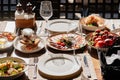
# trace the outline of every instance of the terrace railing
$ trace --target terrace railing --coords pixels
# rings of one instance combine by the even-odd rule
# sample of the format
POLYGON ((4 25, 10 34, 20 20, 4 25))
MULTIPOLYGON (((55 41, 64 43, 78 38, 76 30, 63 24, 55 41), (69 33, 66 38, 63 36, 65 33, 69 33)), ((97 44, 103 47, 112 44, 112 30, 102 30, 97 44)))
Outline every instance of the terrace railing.
MULTIPOLYGON (((53 9, 54 14, 51 19, 65 18, 68 19, 79 19, 80 15, 80 14, 86 16, 90 14, 95 13, 99 14, 103 17, 106 18, 110 18, 108 19, 112 18, 116 19, 120 18, 120 15, 118 9, 120 1, 120 0, 50 0, 52 1, 53 9), (85 14, 84 14, 85 12, 87 13, 85 14)), ((0 20, 14 20, 14 13, 16 9, 16 5, 18 2, 18 0, 0 0, 0 20)), ((27 2, 30 2, 34 5, 32 6, 36 6, 35 10, 34 11, 36 14, 36 18, 37 20, 41 20, 42 19, 39 13, 40 3, 43 0, 19 0, 23 5, 24 9, 27 2)))

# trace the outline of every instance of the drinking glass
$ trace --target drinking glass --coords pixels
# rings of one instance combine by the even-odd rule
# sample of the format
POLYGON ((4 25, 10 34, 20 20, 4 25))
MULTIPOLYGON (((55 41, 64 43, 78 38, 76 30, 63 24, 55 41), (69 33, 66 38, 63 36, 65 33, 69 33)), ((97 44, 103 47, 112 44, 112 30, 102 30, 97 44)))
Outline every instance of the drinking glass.
MULTIPOLYGON (((41 30, 41 34, 40 35, 45 37, 49 36, 49 34, 48 30, 45 29, 45 27, 48 27, 48 21, 52 16, 53 15, 52 2, 50 1, 41 1, 40 10, 40 14, 42 18, 46 21, 46 26, 42 28, 44 30, 41 30)), ((46 51, 48 51, 47 48, 46 43, 46 39, 45 42, 45 47, 46 51)))
MULTIPOLYGON (((46 21, 46 27, 48 27, 48 20, 52 17, 53 13, 52 5, 51 1, 41 1, 40 10, 40 14, 42 18, 46 21)), ((47 33, 47 31, 45 31, 45 26, 43 30, 46 35, 47 33)))

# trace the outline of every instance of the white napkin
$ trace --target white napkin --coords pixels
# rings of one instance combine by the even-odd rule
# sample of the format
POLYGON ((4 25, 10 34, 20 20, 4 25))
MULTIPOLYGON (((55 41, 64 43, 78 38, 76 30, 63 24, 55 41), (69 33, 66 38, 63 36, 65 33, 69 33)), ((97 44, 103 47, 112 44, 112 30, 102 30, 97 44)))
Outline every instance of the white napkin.
POLYGON ((112 64, 115 59, 119 59, 120 61, 120 55, 116 54, 112 54, 110 57, 106 57, 106 60, 107 64, 112 64))

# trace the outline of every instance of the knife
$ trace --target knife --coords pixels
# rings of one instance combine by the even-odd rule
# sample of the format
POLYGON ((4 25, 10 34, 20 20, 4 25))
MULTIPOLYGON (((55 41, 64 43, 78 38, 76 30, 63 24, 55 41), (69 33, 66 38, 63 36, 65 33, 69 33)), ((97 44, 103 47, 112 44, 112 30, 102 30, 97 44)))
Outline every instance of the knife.
POLYGON ((85 56, 84 55, 84 60, 85 68, 86 76, 87 74, 88 78, 91 78, 91 76, 88 63, 87 61, 87 57, 85 56))

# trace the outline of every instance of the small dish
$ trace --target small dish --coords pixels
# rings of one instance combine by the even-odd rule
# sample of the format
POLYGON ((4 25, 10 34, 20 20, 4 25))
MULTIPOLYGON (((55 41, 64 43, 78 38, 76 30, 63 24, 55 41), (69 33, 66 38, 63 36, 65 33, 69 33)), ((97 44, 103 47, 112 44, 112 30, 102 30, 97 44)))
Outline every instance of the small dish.
POLYGON ((20 37, 19 36, 17 37, 16 38, 14 42, 14 48, 19 51, 25 53, 32 53, 40 51, 44 46, 44 42, 43 39, 40 38, 40 42, 39 42, 37 47, 31 50, 25 50, 23 47, 24 43, 23 45, 20 41, 20 37))
MULTIPOLYGON (((2 67, 2 62, 3 64, 6 63, 7 64, 8 61, 11 61, 11 64, 15 63, 13 64, 15 65, 19 64, 17 65, 22 64, 21 68, 23 66, 24 66, 22 71, 17 73, 13 75, 4 75, 0 76, 0 80, 12 80, 17 78, 23 74, 27 69, 27 66, 23 65, 27 63, 22 59, 14 57, 7 57, 3 58, 0 58, 0 63, 2 67)), ((16 69, 15 66, 14 68, 16 69)), ((10 63, 9 64, 10 66, 10 63)), ((4 66, 5 66, 5 65, 4 64, 4 66)), ((7 66, 8 65, 6 65, 6 66, 7 66)))
POLYGON ((105 29, 106 27, 104 23, 105 23, 105 20, 101 17, 97 15, 91 14, 93 15, 90 15, 86 17, 80 19, 80 24, 82 25, 83 29, 90 31, 94 31, 98 29, 101 30, 105 29))
POLYGON ((40 59, 38 63, 38 67, 40 74, 41 75, 48 79, 55 79, 66 80, 67 79, 68 80, 73 78, 77 76, 81 73, 82 67, 81 68, 81 63, 79 60, 79 66, 75 61, 74 56, 65 54, 63 54, 63 57, 52 57, 49 55, 43 55, 40 59), (58 65, 54 64, 53 60, 54 61, 55 60, 64 60, 65 63, 62 65, 58 65))
POLYGON ((0 32, 0 51, 6 50, 6 49, 10 48, 13 44, 13 42, 16 36, 14 33, 6 32, 0 32))
POLYGON ((66 51, 70 51, 75 49, 76 50, 81 48, 85 46, 86 44, 86 42, 84 36, 82 36, 78 34, 68 33, 70 34, 60 34, 53 36, 52 36, 47 39, 47 45, 52 48, 57 50, 66 51), (63 41, 61 44, 61 40, 63 39, 63 41))
POLYGON ((75 30, 77 27, 77 25, 70 20, 66 19, 57 19, 53 20, 50 22, 48 27, 45 28, 48 29, 50 31, 59 33, 63 33, 67 32, 68 29, 70 31, 68 32, 75 30))

